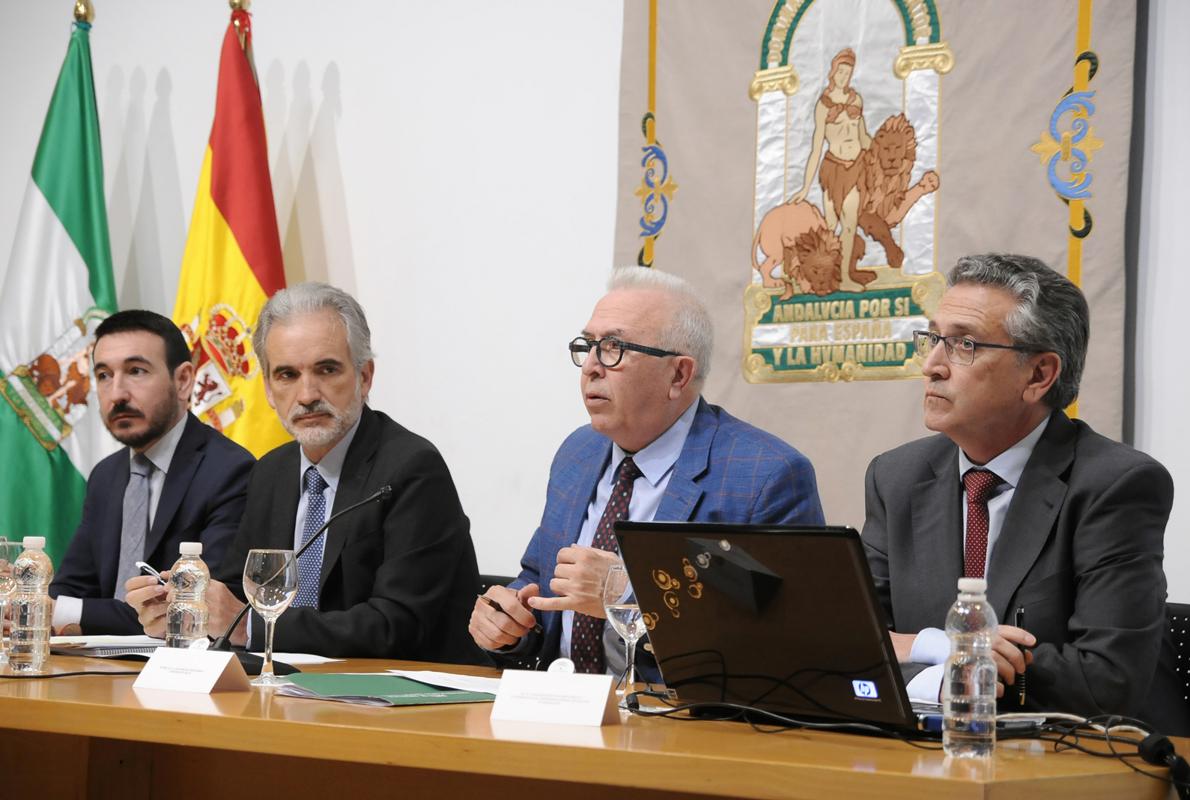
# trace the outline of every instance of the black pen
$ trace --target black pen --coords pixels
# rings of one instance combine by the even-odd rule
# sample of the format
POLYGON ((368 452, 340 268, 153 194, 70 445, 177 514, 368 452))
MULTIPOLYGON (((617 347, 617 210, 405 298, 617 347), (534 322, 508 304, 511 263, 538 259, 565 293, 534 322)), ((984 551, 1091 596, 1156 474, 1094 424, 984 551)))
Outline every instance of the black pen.
MULTIPOLYGON (((497 602, 491 598, 485 595, 477 594, 477 598, 496 610, 511 618, 511 615, 497 602)), ((539 623, 535 623, 532 628, 533 632, 540 634, 542 633, 542 628, 539 623)))
MULTIPOLYGON (((1023 707, 1025 705, 1026 693, 1026 680, 1025 671, 1023 670, 1016 675, 1015 686, 1018 696, 1018 704, 1023 707)), ((1014 626, 1023 630, 1025 625, 1025 610, 1022 605, 1016 609, 1014 616, 1014 626)), ((1027 648, 1022 645, 1017 645, 1023 657, 1027 657, 1027 648)))

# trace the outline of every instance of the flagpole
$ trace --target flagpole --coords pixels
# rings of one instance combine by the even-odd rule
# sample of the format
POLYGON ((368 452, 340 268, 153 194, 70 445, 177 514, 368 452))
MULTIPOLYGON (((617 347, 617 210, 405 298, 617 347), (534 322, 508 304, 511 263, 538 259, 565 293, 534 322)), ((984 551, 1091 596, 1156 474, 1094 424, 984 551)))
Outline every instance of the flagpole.
POLYGON ((95 15, 94 9, 90 0, 75 0, 73 13, 74 19, 78 23, 92 24, 95 15))
POLYGON ((256 73, 253 52, 251 44, 251 27, 249 11, 251 0, 227 0, 232 12, 231 21, 235 28, 238 40, 248 62, 254 78, 259 83, 256 73))

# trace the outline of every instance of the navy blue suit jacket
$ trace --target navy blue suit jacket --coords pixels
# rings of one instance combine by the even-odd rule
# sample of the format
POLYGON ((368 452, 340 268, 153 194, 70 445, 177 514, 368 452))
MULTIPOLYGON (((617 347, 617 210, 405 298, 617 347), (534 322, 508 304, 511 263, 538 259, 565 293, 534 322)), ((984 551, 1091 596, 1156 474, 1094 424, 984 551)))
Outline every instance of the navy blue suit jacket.
MULTIPOLYGON (((319 607, 291 607, 276 621, 275 648, 284 652, 305 652, 340 658, 392 658, 455 663, 488 663, 467 632, 467 623, 480 581, 469 526, 447 466, 435 446, 380 412, 364 407, 356 434, 348 447, 331 514, 365 499, 386 484, 393 490, 389 499, 368 504, 334 522, 327 530, 320 576, 319 607)), ((293 549, 301 487, 301 455, 298 443, 291 441, 263 456, 251 475, 247 507, 239 529, 214 575, 243 600, 242 576, 246 558, 251 548, 293 549)), ((263 649, 264 621, 253 616, 251 649, 263 649)))
MULTIPOLYGON (((159 570, 169 569, 177 558, 180 542, 202 541, 204 561, 211 567, 219 563, 237 528, 244 511, 249 473, 255 461, 249 452, 189 414, 166 475, 152 525, 145 542, 145 561, 159 570)), ((144 632, 132 608, 114 597, 118 570, 124 493, 131 473, 128 449, 123 448, 99 462, 89 476, 81 521, 48 591, 55 598, 61 594, 83 599, 81 626, 85 634, 140 634, 144 632)))
MULTIPOLYGON (((824 524, 813 466, 806 457, 780 439, 731 416, 728 412, 700 399, 692 426, 653 520, 771 524, 824 524)), ((599 478, 607 467, 613 442, 587 425, 572 433, 561 446, 552 463, 543 518, 521 560, 522 570, 510 589, 537 582, 544 597, 554 596, 549 588, 559 550, 577 541, 599 478)), ((506 653, 520 661, 536 656, 544 666, 557 657, 561 632, 561 612, 535 612, 544 630, 506 653)), ((642 662, 637 666, 646 680, 657 681, 656 666, 642 662)))

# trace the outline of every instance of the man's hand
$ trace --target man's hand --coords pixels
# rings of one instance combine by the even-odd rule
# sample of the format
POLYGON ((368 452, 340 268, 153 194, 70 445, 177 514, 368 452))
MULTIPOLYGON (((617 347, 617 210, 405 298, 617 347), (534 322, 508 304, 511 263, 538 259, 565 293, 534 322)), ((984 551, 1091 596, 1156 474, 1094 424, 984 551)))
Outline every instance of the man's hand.
POLYGON ((1010 686, 1014 683, 1017 674, 1024 672, 1028 664, 1032 663, 1033 657, 1031 650, 1022 651, 1020 647, 1032 648, 1036 643, 1036 638, 1025 629, 1007 625, 999 625, 997 637, 993 641, 993 657, 996 663, 999 679, 997 687, 997 698, 1003 695, 1003 686, 1010 686))
POLYGON ((503 611, 493 608, 481 598, 476 599, 469 625, 469 632, 480 647, 486 650, 495 650, 517 644, 536 624, 536 619, 527 605, 528 599, 539 597, 540 589, 537 584, 529 584, 516 592, 504 586, 490 586, 483 596, 498 604, 503 611))
MULTIPOLYGON (((208 635, 215 638, 220 637, 245 604, 241 601, 221 582, 212 580, 208 586, 205 595, 208 612, 208 635)), ((244 616, 228 639, 233 646, 246 646, 248 642, 247 635, 247 615, 244 616)))
POLYGON ((603 586, 609 566, 620 563, 619 554, 590 547, 570 546, 558 551, 554 577, 550 582, 550 589, 557 597, 536 597, 528 599, 530 607, 542 611, 559 611, 570 610, 594 617, 605 618, 602 596, 603 586))
MULTIPOLYGON (((137 613, 137 617, 146 634, 158 638, 165 638, 165 616, 168 603, 169 586, 159 584, 155 576, 136 576, 127 580, 125 584, 126 595, 125 600, 137 613)), ((166 571, 161 575, 168 580, 170 572, 166 571)))
POLYGON ((909 634, 893 632, 890 631, 890 635, 897 661, 901 663, 908 663, 910 660, 910 656, 913 644, 916 638, 916 634, 909 634))

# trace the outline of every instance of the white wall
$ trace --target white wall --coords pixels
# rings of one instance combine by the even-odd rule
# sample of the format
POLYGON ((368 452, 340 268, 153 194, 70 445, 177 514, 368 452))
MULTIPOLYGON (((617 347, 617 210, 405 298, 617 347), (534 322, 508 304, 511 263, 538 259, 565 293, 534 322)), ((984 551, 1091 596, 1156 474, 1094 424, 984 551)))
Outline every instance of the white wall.
MULTIPOLYGON (((602 289, 612 259, 622 4, 515 0, 473 4, 260 0, 254 4, 255 50, 268 131, 279 222, 289 280, 327 279, 356 294, 368 313, 378 357, 372 403, 437 444, 450 465, 471 524, 482 571, 512 573, 541 513, 550 458, 565 434, 587 420, 565 344, 581 329, 602 289)), ((121 307, 143 306, 170 314, 201 161, 211 125, 219 49, 228 17, 227 3, 95 0, 97 15, 91 37, 104 152, 115 273, 121 307)), ((71 2, 0 3, 0 274, 6 269, 20 203, 48 101, 69 40, 71 2)))
POLYGON ((1166 532, 1166 570, 1171 601, 1190 602, 1190 442, 1186 419, 1190 408, 1190 376, 1185 353, 1190 336, 1182 325, 1186 318, 1186 305, 1190 297, 1190 265, 1180 235, 1186 231, 1186 186, 1190 176, 1190 156, 1182 139, 1190 126, 1190 111, 1184 86, 1185 75, 1190 75, 1190 54, 1184 46, 1185 33, 1190 32, 1190 4, 1180 0, 1152 0, 1149 19, 1143 178, 1142 184, 1137 312, 1135 445, 1154 456, 1168 468, 1175 479, 1175 505, 1166 532))
MULTIPOLYGON (((479 4, 260 0, 255 4, 256 54, 268 127, 279 223, 290 280, 329 279, 358 295, 369 314, 379 357, 373 403, 438 444, 450 465, 470 517, 482 571, 512 572, 541 511, 549 459, 564 434, 585 420, 574 370, 561 347, 586 320, 612 262, 622 2, 499 1, 479 4)), ((212 119, 218 49, 227 18, 225 3, 95 0, 98 16, 92 38, 116 275, 121 307, 145 306, 170 313, 203 150, 212 119)), ((1186 336, 1175 322, 1190 291, 1190 274, 1175 239, 1186 204, 1179 191, 1190 174, 1179 132, 1190 128, 1181 77, 1190 73, 1190 58, 1175 36, 1190 29, 1190 5, 1178 0, 1152 1, 1138 309, 1136 445, 1166 463, 1181 491, 1166 538, 1171 598, 1190 602, 1190 501, 1190 452, 1183 422, 1190 384, 1181 353, 1186 336)), ((0 2, 0 274, 6 268, 20 201, 43 116, 68 40, 71 2, 0 2)))

